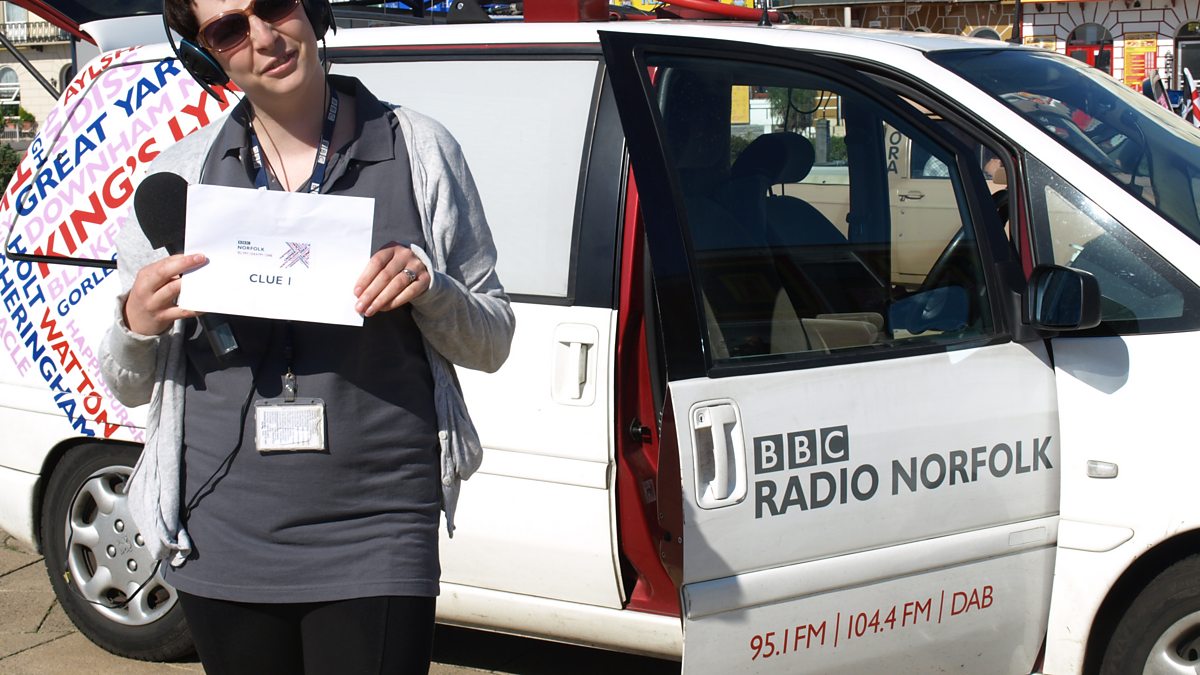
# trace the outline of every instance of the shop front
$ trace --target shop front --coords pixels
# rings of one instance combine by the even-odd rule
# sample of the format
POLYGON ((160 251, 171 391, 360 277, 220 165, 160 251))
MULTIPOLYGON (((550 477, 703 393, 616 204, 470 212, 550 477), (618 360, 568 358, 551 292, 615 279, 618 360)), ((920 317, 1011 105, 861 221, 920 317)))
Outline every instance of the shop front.
POLYGON ((1132 88, 1139 89, 1152 72, 1157 71, 1168 88, 1182 88, 1184 67, 1200 79, 1200 0, 1101 0, 1077 1, 1026 0, 1022 2, 1021 40, 1024 44, 1050 49, 1075 58, 1112 75, 1132 88))

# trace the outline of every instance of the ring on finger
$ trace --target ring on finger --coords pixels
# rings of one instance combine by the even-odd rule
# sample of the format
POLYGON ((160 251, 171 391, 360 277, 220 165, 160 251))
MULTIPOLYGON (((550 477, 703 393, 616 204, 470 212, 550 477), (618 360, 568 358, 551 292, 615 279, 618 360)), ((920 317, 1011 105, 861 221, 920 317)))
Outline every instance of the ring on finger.
POLYGON ((407 268, 401 269, 401 273, 407 276, 409 280, 409 284, 410 284, 418 280, 418 274, 407 268))

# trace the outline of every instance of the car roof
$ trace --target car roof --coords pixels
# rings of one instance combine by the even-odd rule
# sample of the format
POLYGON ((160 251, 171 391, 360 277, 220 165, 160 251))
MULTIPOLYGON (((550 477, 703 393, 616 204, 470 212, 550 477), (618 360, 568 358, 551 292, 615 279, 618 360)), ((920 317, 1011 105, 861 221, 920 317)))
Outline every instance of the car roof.
MULTIPOLYGON (((329 39, 330 46, 362 46, 440 44, 496 44, 503 47, 522 43, 537 44, 597 44, 599 31, 661 34, 757 43, 835 53, 854 54, 885 63, 897 49, 924 52, 953 49, 1024 48, 1004 42, 925 32, 781 24, 765 27, 754 22, 661 20, 646 21, 611 21, 568 23, 532 23, 509 21, 475 24, 408 26, 383 26, 340 30, 329 39)), ((80 24, 93 21, 116 24, 135 21, 149 27, 149 19, 162 16, 152 12, 162 7, 158 0, 128 0, 115 9, 113 3, 102 0, 13 0, 18 4, 38 12, 57 25, 82 37, 80 24)), ((145 28, 138 36, 145 39, 145 28)))
POLYGON ((600 31, 682 36, 862 55, 873 59, 884 60, 872 52, 898 50, 925 52, 966 49, 1030 49, 1001 41, 923 32, 781 24, 765 27, 749 22, 655 20, 569 23, 541 23, 501 22, 486 24, 470 24, 342 29, 328 39, 331 47, 357 47, 387 45, 492 45, 503 47, 525 44, 532 45, 597 44, 600 31))

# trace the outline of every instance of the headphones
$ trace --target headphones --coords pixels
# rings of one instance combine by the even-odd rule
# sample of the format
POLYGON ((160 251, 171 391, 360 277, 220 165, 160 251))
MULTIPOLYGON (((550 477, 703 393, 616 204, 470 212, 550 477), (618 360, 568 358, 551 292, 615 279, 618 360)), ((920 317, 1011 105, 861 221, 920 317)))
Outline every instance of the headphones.
MULTIPOLYGON (((164 28, 173 52, 184 67, 202 87, 207 92, 215 98, 219 98, 212 87, 223 86, 229 83, 230 78, 210 52, 192 40, 182 38, 177 45, 167 20, 166 1, 164 0, 162 16, 164 28)), ((337 32, 330 0, 301 0, 301 4, 318 40, 322 40, 329 29, 337 32)))

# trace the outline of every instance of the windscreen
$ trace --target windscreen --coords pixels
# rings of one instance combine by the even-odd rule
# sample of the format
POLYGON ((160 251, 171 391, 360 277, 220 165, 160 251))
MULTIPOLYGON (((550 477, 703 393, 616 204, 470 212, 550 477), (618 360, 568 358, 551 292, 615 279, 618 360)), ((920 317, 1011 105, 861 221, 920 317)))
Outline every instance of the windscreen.
POLYGON ((995 50, 961 50, 929 53, 929 58, 990 93, 1111 178, 1117 184, 1154 209, 1194 239, 1200 242, 1200 132, 1151 100, 1127 88, 1110 77, 1078 61, 1048 52, 1030 49, 999 49, 995 50))

